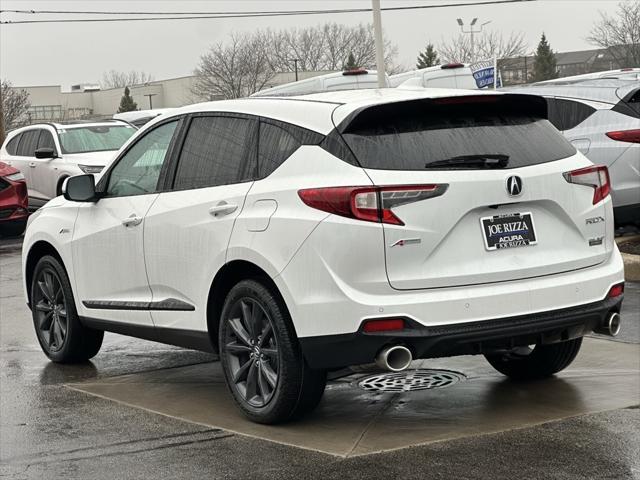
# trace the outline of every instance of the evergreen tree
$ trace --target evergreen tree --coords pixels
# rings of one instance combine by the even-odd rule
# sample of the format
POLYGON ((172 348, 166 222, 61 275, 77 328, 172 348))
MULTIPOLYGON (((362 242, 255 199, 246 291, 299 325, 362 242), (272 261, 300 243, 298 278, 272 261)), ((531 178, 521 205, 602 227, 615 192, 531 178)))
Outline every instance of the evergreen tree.
POLYGON ((118 111, 118 113, 133 111, 137 110, 137 104, 130 95, 130 91, 128 87, 125 87, 124 94, 121 99, 120 105, 118 111))
POLYGON ((428 44, 423 52, 420 52, 417 60, 416 68, 419 69, 425 68, 437 65, 440 63, 437 52, 432 44, 428 44))
POLYGON ((346 63, 344 67, 345 70, 357 69, 359 66, 356 62, 355 58, 353 54, 354 53, 349 53, 349 55, 346 63))
POLYGON ((556 70, 556 57, 549 44, 544 33, 543 33, 535 54, 532 80, 535 82, 557 78, 558 74, 556 70))

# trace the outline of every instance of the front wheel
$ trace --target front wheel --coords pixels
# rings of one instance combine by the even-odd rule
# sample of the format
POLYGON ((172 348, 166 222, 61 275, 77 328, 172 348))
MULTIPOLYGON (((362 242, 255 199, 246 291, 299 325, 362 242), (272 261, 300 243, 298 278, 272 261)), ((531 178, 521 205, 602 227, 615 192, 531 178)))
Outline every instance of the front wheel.
POLYGON ((76 311, 73 295, 68 277, 64 268, 57 258, 48 255, 41 258, 35 268, 31 288, 31 304, 33 320, 39 342, 43 351, 52 361, 62 363, 77 363, 86 361, 97 354, 102 344, 104 332, 88 328, 81 324, 76 311))
POLYGON ((576 339, 545 345, 538 345, 531 347, 521 347, 506 353, 485 355, 488 362, 499 372, 513 379, 520 380, 538 379, 548 377, 568 367, 576 357, 582 344, 582 337, 576 339))
POLYGON ((246 280, 240 282, 231 289, 224 303, 219 332, 219 348, 221 361, 227 385, 237 405, 248 418, 258 423, 271 424, 283 422, 300 416, 312 410, 321 399, 326 384, 326 372, 310 369, 304 359, 287 310, 280 299, 263 283, 253 280, 246 280))

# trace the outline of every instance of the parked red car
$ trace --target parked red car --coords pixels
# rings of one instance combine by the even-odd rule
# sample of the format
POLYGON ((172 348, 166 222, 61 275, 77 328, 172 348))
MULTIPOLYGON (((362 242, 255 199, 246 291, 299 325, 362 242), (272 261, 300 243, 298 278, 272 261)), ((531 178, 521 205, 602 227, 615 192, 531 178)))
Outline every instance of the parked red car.
POLYGON ((28 215, 28 203, 27 188, 24 175, 18 170, 0 161, 0 236, 17 236, 22 234, 26 226, 28 215))

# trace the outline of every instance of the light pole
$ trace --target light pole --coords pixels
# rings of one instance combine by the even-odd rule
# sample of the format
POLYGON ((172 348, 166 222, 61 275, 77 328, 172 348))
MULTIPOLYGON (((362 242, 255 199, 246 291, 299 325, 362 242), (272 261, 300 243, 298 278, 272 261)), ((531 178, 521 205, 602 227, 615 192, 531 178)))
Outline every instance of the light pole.
POLYGON ((386 86, 384 63, 381 16, 380 9, 380 0, 372 0, 373 21, 374 29, 374 36, 375 44, 378 88, 382 88, 386 86))
POLYGON ((148 97, 149 101, 149 109, 151 110, 153 109, 152 104, 152 97, 158 94, 144 94, 145 97, 148 97))
POLYGON ((295 76, 295 81, 298 81, 298 62, 301 60, 299 59, 295 58, 290 60, 294 62, 295 76))
POLYGON ((465 30, 463 21, 461 18, 457 18, 457 22, 460 27, 462 33, 470 33, 470 46, 471 50, 470 55, 472 62, 474 59, 475 52, 474 37, 474 33, 478 33, 482 32, 484 26, 492 22, 491 21, 483 22, 479 27, 479 29, 475 30, 474 27, 478 20, 475 16, 471 21, 469 30, 465 30))

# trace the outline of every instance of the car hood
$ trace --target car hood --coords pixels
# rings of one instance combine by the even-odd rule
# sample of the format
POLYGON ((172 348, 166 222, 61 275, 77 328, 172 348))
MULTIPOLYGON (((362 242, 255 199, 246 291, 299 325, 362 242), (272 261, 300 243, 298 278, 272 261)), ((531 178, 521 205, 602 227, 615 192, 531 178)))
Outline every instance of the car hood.
POLYGON ((19 170, 3 162, 0 162, 0 177, 2 177, 10 175, 19 172, 19 170))
POLYGON ((112 151, 89 152, 73 154, 64 154, 65 161, 66 160, 77 164, 86 165, 105 166, 111 162, 115 157, 117 153, 117 149, 112 151))

